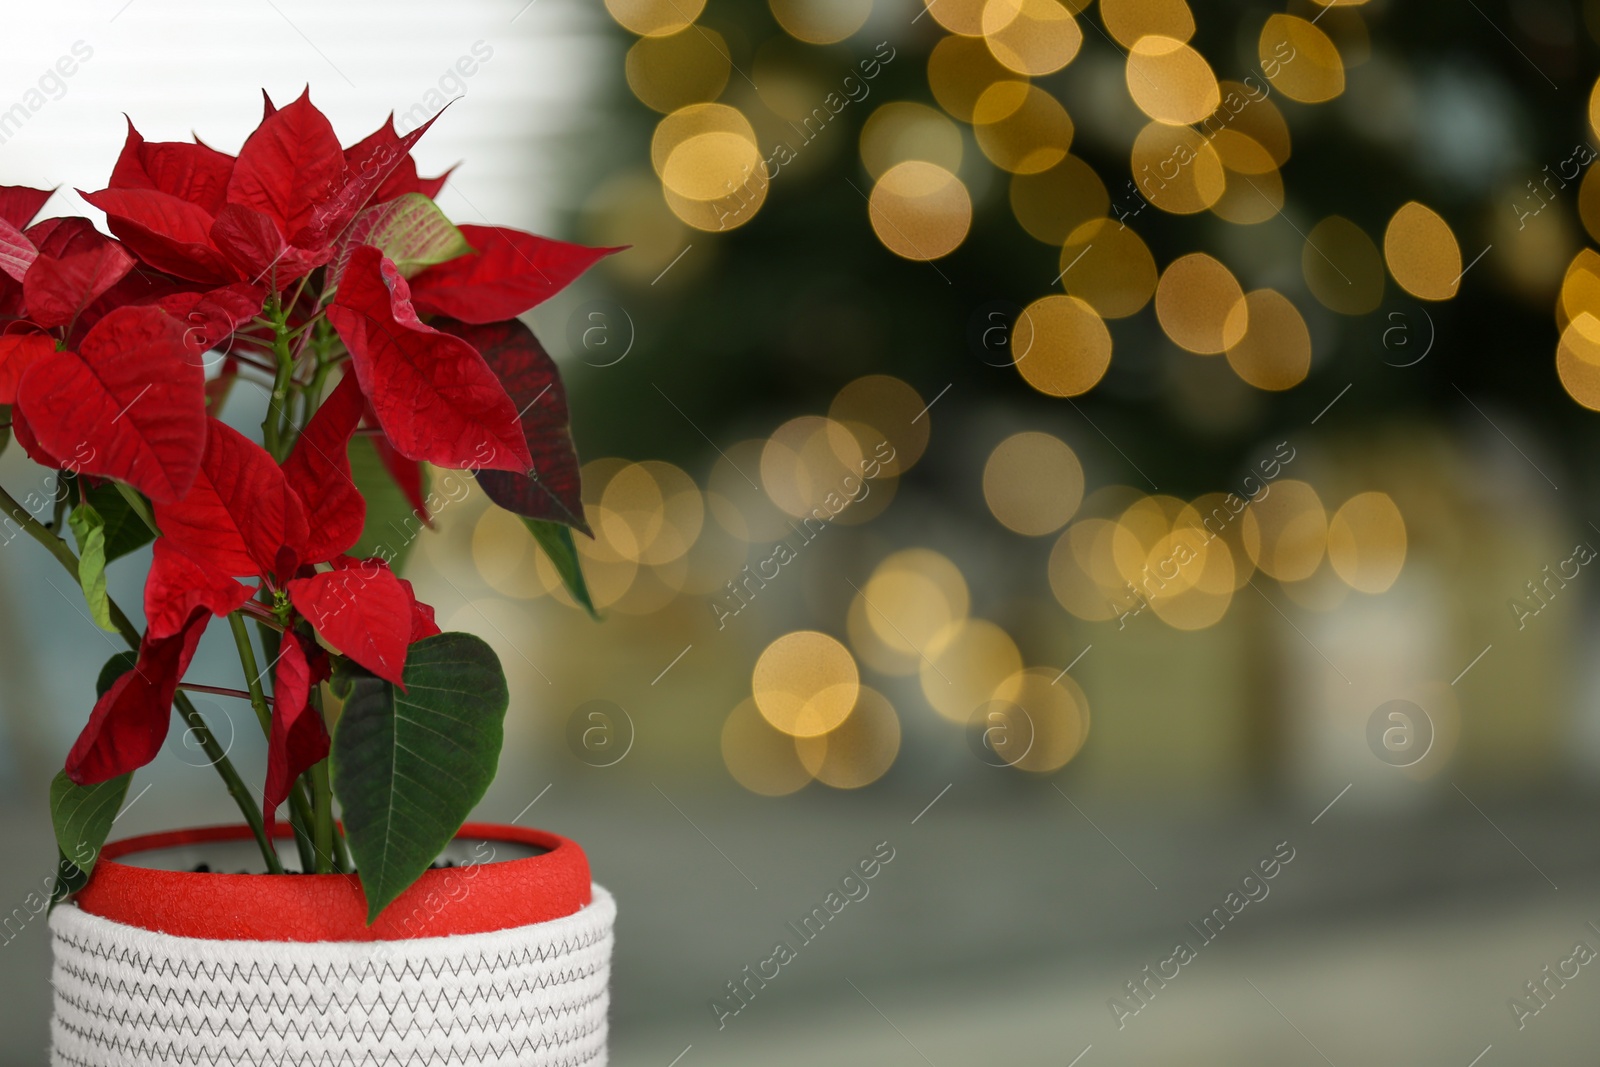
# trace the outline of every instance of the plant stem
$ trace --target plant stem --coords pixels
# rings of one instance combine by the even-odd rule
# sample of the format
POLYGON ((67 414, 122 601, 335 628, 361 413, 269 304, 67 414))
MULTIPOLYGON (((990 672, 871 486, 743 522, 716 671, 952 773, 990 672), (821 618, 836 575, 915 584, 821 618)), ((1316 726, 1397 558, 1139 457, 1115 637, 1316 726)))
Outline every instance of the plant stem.
POLYGON ((183 692, 176 693, 175 703, 189 730, 196 738, 222 777, 229 792, 244 815, 263 854, 269 873, 282 875, 284 871, 273 844, 266 835, 263 817, 251 794, 199 713, 183 692))
MULTIPOLYGON (((175 695, 175 702, 185 722, 209 756, 255 836, 270 872, 281 873, 282 868, 271 842, 266 836, 260 810, 222 748, 186 695, 180 692, 175 695)), ((0 510, 48 550, 77 582, 79 561, 63 540, 53 535, 4 489, 0 487, 0 510)), ((121 636, 135 651, 141 646, 141 634, 114 600, 107 597, 111 620, 121 636)))
POLYGON ((270 306, 274 330, 273 350, 276 360, 276 371, 266 416, 263 422, 263 437, 266 449, 274 460, 281 463, 286 453, 284 434, 290 421, 286 408, 294 361, 289 344, 286 313, 275 296, 270 306))
MULTIPOLYGON (((254 649, 241 614, 234 612, 227 617, 232 631, 249 692, 248 696, 264 735, 270 741, 272 734, 272 718, 263 689, 254 649)), ((290 792, 290 821, 295 833, 296 843, 301 855, 302 869, 309 870, 321 860, 312 853, 312 838, 310 832, 310 806, 298 782, 292 784, 290 792)))
POLYGON ((332 797, 328 761, 325 757, 310 768, 314 807, 314 828, 316 847, 317 873, 330 873, 334 870, 333 855, 334 828, 332 814, 332 797))

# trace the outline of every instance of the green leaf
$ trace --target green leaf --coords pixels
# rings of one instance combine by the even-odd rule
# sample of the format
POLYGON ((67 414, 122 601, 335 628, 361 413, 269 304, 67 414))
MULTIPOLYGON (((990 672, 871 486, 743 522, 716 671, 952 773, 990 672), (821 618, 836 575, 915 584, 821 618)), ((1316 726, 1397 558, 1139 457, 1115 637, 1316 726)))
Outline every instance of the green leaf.
POLYGON ((583 575, 571 528, 559 522, 523 517, 522 520, 556 568, 569 594, 595 618, 599 618, 583 575))
MULTIPOLYGON (((425 526, 404 493, 384 466, 370 437, 357 435, 351 438, 348 450, 353 481, 366 500, 367 507, 365 524, 360 538, 349 554, 357 558, 382 556, 396 572, 400 570, 417 537, 425 526)), ((429 492, 428 467, 422 466, 422 496, 427 499, 429 492)))
POLYGON ((123 651, 111 656, 101 670, 96 683, 97 696, 103 696, 121 676, 134 668, 137 662, 137 653, 133 651, 123 651))
POLYGON ((85 495, 88 502, 102 517, 104 526, 105 558, 108 564, 151 542, 154 538, 154 533, 128 502, 115 484, 109 481, 104 481, 87 491, 85 495))
POLYGON ((132 776, 131 772, 92 786, 77 786, 62 770, 51 782, 50 797, 52 821, 62 863, 58 873, 58 893, 63 882, 70 886, 64 892, 76 892, 92 873, 102 847, 123 804, 132 776))
POLYGON ((342 807, 345 833, 366 894, 369 924, 434 862, 483 796, 496 771, 509 695, 501 664, 492 649, 478 637, 462 633, 442 633, 411 645, 403 675, 406 691, 345 662, 332 682, 345 703, 334 733, 331 756, 332 788, 342 807))
POLYGON ((365 209, 352 224, 334 276, 342 274, 343 263, 354 248, 364 244, 376 246, 395 264, 402 276, 409 278, 425 268, 469 253, 473 250, 462 233, 444 214, 430 198, 421 193, 413 192, 365 209))
MULTIPOLYGON (((56 879, 52 892, 52 906, 81 889, 88 879, 122 804, 132 777, 131 773, 91 786, 77 786, 62 771, 51 781, 50 804, 59 858, 56 879)), ((133 667, 137 657, 132 651, 114 654, 101 670, 96 683, 97 695, 102 696, 119 677, 133 667)))
POLYGON ((105 574, 106 557, 104 520, 92 505, 83 504, 72 510, 68 521, 79 547, 78 578, 92 619, 101 628, 111 633, 119 633, 111 619, 105 574))

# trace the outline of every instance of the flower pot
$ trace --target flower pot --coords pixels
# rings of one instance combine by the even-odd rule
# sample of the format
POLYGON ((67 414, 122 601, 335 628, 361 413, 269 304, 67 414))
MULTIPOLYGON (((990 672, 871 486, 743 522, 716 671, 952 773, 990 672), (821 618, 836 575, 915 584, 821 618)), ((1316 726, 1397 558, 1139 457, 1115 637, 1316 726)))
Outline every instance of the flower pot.
POLYGON ((248 868, 255 846, 246 827, 216 827, 145 836, 105 845, 88 887, 52 913, 54 1001, 51 1063, 57 1067, 131 1067, 141 1065, 376 1067, 380 1065, 597 1065, 606 1063, 608 985, 615 903, 605 889, 591 883, 587 861, 578 844, 550 833, 509 826, 467 824, 441 859, 456 865, 429 870, 368 927, 364 899, 355 876, 204 873, 248 868))

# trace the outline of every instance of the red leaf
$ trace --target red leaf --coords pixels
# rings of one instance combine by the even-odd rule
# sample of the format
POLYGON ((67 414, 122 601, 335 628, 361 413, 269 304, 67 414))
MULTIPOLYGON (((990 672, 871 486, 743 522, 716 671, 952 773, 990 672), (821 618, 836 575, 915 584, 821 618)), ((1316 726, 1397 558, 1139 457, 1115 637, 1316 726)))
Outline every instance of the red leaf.
POLYGON ((331 256, 331 249, 309 251, 289 245, 278 231, 276 222, 263 213, 240 204, 230 204, 222 209, 209 231, 212 241, 229 261, 253 282, 271 281, 273 286, 280 288, 323 263, 331 256))
POLYGON ((476 252, 426 269, 412 278, 412 300, 419 311, 444 314, 468 323, 482 324, 514 318, 560 291, 598 260, 622 248, 592 248, 548 239, 508 228, 465 225, 458 227, 476 252))
POLYGON ((59 470, 67 469, 68 463, 57 458, 40 445, 30 426, 21 407, 14 407, 11 414, 13 436, 29 457, 36 463, 47 468, 59 470))
POLYGON ((365 521, 366 502, 353 482, 348 454, 349 442, 366 406, 354 375, 345 376, 305 427, 283 469, 289 485, 304 501, 309 531, 300 562, 313 564, 323 562, 342 554, 359 540, 365 521))
POLYGON ((15 404, 18 386, 22 375, 33 363, 54 353, 56 345, 49 336, 40 333, 0 335, 0 404, 15 404))
POLYGON ((323 719, 309 703, 313 675, 299 637, 290 632, 284 635, 280 656, 275 666, 272 727, 269 742, 263 811, 270 834, 277 809, 288 797, 296 777, 328 755, 330 743, 323 719))
POLYGON ((252 208, 267 215, 286 238, 297 234, 312 220, 315 209, 334 194, 344 173, 344 156, 329 121, 310 101, 308 88, 293 102, 267 116, 245 142, 234 165, 227 189, 227 202, 252 208))
POLYGON ((412 600, 397 578, 381 560, 367 559, 344 568, 290 581, 286 587, 295 609, 334 647, 371 672, 404 688, 402 675, 412 627, 412 600))
POLYGON ((434 608, 417 599, 412 583, 405 579, 399 579, 400 584, 404 589, 411 602, 411 621, 410 642, 414 643, 427 637, 436 635, 442 632, 436 621, 434 608))
POLYGON ((27 228, 24 233, 40 254, 61 258, 80 252, 89 251, 99 247, 106 239, 88 219, 80 217, 53 217, 42 220, 27 228))
POLYGON ((79 192, 86 201, 106 212, 108 226, 141 260, 158 269, 188 280, 212 284, 225 284, 238 280, 239 272, 229 264, 209 238, 212 216, 201 207, 164 192, 139 189, 107 189, 93 193, 79 192))
POLYGON ((221 345, 236 328, 251 320, 264 306, 265 290, 243 282, 202 293, 176 293, 160 298, 156 304, 187 323, 184 335, 186 349, 192 357, 197 358, 221 345))
POLYGON ((0 220, 0 270, 18 282, 23 281, 27 271, 38 254, 36 248, 21 231, 4 220, 0 220))
POLYGON ((24 277, 24 298, 30 319, 40 326, 51 327, 70 323, 91 303, 124 277, 134 265, 134 259, 115 241, 102 237, 97 247, 59 258, 41 253, 35 260, 24 277))
POLYGON ((156 523, 167 539, 204 567, 220 575, 232 577, 275 574, 279 551, 286 546, 297 553, 307 537, 306 513, 298 496, 290 489, 282 471, 263 448, 213 417, 209 422, 203 460, 192 487, 179 501, 158 502, 154 510, 156 523))
POLYGON ((210 570, 189 556, 169 537, 164 536, 157 539, 153 547, 153 560, 145 583, 144 604, 148 634, 155 638, 165 637, 177 632, 197 609, 203 608, 215 616, 224 616, 241 607, 252 596, 252 589, 228 576, 210 570))
POLYGON ((185 353, 182 322, 156 307, 132 306, 111 311, 90 330, 77 351, 64 349, 34 363, 21 379, 17 397, 40 444, 52 455, 82 457, 75 470, 122 479, 158 502, 173 502, 185 494, 196 479, 207 436, 202 368, 185 353))
POLYGON ((197 142, 146 142, 129 119, 125 143, 108 183, 109 188, 158 190, 194 204, 213 216, 221 208, 234 163, 234 158, 197 142))
POLYGON ((377 248, 365 245, 355 250, 327 315, 350 352, 359 382, 389 440, 404 457, 453 469, 482 468, 527 471, 532 463, 518 423, 516 408, 483 359, 468 343, 421 324, 410 301, 407 282, 377 248))
POLYGON ((19 229, 27 228, 28 224, 54 192, 54 190, 42 190, 21 186, 0 186, 0 219, 19 229))
POLYGON ((519 515, 561 522, 588 533, 583 516, 578 459, 570 431, 567 405, 557 366, 528 328, 516 319, 484 325, 472 325, 442 318, 435 323, 444 332, 462 338, 478 350, 503 385, 520 412, 521 426, 533 461, 531 474, 482 470, 476 477, 494 503, 519 515))
POLYGON ((337 192, 319 208, 316 218, 302 231, 294 236, 293 244, 309 248, 329 245, 341 234, 368 203, 379 202, 415 189, 419 184, 409 151, 439 116, 434 116, 421 126, 402 137, 394 130, 392 111, 385 125, 344 152, 344 180, 337 192))
POLYGON ((156 757, 167 735, 176 688, 188 666, 211 614, 197 609, 176 634, 163 638, 143 637, 135 667, 120 677, 95 705, 88 723, 68 754, 65 770, 70 779, 80 785, 94 785, 143 766, 156 757))

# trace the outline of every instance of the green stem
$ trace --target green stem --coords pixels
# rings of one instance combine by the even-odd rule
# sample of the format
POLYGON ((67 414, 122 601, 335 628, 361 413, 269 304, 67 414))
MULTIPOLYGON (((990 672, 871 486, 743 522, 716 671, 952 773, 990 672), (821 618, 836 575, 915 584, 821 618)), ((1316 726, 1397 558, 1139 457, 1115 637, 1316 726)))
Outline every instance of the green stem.
POLYGON ((317 860, 317 873, 332 873, 334 869, 333 856, 334 829, 332 813, 332 794, 327 758, 317 762, 310 770, 314 805, 314 826, 317 860))
POLYGON ((285 432, 289 425, 287 407, 294 362, 289 343, 286 314, 275 297, 269 308, 274 323, 274 338, 272 347, 276 361, 276 369, 272 391, 269 397, 268 409, 263 422, 263 437, 266 449, 275 461, 282 462, 286 454, 285 432))
MULTIPOLYGON (((282 869, 274 848, 266 835, 259 807, 197 710, 182 692, 175 694, 175 702, 184 720, 210 758, 255 836, 269 871, 281 873, 282 869)), ((0 487, 0 509, 14 522, 48 550, 77 582, 79 561, 63 540, 53 535, 4 489, 0 487)), ((108 597, 108 608, 113 625, 131 648, 137 650, 141 644, 141 634, 117 603, 108 597)))
MULTIPOLYGON (((250 702, 265 736, 270 743, 272 731, 272 719, 262 685, 254 649, 241 613, 230 613, 228 619, 246 679, 250 702)), ((290 822, 294 830, 303 870, 310 870, 318 861, 312 850, 310 806, 298 782, 292 784, 290 792, 290 822)))
POLYGON ((283 874, 284 870, 274 847, 266 834, 263 817, 250 792, 201 716, 185 694, 176 693, 175 703, 190 732, 198 741, 222 777, 229 792, 244 815, 263 854, 269 874, 283 874))

